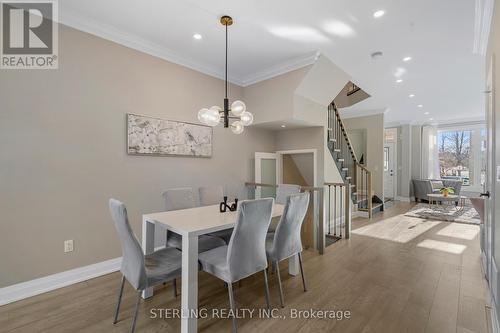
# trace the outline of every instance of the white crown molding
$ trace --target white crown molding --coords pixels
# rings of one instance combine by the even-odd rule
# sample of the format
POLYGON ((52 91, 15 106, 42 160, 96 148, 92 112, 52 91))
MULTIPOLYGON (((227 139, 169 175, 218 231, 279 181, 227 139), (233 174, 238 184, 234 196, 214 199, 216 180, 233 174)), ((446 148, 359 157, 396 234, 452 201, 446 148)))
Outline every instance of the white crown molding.
POLYGON ((490 31, 493 14, 494 4, 494 0, 476 0, 475 5, 475 14, 474 33, 474 37, 473 52, 476 54, 485 55, 486 53, 490 31))
POLYGON ((286 73, 315 63, 321 54, 317 51, 306 54, 302 56, 297 57, 275 65, 263 70, 248 76, 243 79, 243 87, 244 87, 266 80, 286 73))
POLYGON ((2 288, 0 288, 0 306, 51 291, 57 289, 94 278, 120 270, 121 261, 121 257, 70 270, 36 279, 2 288))
MULTIPOLYGON (((171 50, 161 45, 154 43, 135 35, 121 31, 110 25, 104 24, 81 16, 69 10, 61 10, 59 21, 60 23, 73 28, 102 38, 136 50, 168 61, 191 69, 216 78, 224 80, 224 74, 218 70, 200 64, 180 56, 171 50)), ((239 86, 243 86, 243 81, 239 78, 233 76, 229 76, 228 81, 239 86)))
MULTIPOLYGON (((61 10, 59 21, 60 23, 73 28, 105 39, 136 50, 168 61, 191 69, 219 79, 224 80, 224 73, 218 70, 180 56, 173 51, 161 45, 157 44, 135 35, 121 31, 113 26, 105 24, 86 18, 84 18, 70 10, 61 10)), ((228 76, 228 81, 234 84, 244 87, 312 64, 319 58, 319 52, 315 51, 286 61, 245 77, 228 76)))
POLYGON ((339 110, 340 114, 343 119, 355 118, 360 117, 371 116, 385 113, 386 109, 382 109, 364 110, 355 110, 348 108, 342 108, 340 109, 339 110))

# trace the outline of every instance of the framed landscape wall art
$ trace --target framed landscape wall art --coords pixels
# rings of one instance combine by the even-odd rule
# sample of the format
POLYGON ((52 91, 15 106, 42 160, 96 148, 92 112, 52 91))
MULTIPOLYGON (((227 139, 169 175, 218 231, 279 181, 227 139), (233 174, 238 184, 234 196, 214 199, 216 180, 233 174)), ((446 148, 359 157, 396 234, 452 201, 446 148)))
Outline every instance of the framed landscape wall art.
POLYGON ((213 131, 212 127, 201 125, 183 122, 155 118, 147 116, 131 114, 127 114, 127 153, 131 155, 172 156, 212 157, 212 141, 213 131))

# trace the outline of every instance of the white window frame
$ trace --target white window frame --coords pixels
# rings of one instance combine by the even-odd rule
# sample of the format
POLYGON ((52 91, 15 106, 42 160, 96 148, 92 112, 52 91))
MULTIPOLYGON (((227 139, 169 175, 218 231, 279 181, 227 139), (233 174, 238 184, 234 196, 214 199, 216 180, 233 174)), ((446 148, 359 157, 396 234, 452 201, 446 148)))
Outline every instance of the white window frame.
MULTIPOLYGON (((474 122, 476 123, 459 124, 439 125, 437 129, 438 133, 442 131, 452 132, 455 131, 472 131, 470 146, 473 147, 482 147, 481 142, 481 130, 486 129, 486 124, 483 122, 474 122)), ((483 188, 481 184, 481 149, 477 150, 471 150, 473 157, 473 170, 477 170, 480 172, 474 172, 473 185, 463 186, 461 191, 474 192, 481 192, 483 188)))

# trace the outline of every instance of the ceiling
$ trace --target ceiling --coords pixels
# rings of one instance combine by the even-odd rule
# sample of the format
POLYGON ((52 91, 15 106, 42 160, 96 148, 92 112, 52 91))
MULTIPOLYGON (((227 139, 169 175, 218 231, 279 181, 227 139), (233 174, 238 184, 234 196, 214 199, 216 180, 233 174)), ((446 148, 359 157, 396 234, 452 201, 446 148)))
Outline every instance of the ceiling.
POLYGON ((475 0, 421 0, 417 1, 399 0, 361 0, 355 1, 323 0, 306 1, 294 0, 253 1, 233 0, 143 0, 139 1, 121 0, 65 0, 59 2, 61 22, 184 65, 214 76, 222 77, 224 68, 224 31, 217 19, 224 14, 231 15, 236 23, 229 29, 229 77, 232 82, 242 85, 247 85, 314 61, 316 52, 322 53, 353 77, 352 81, 373 97, 342 111, 345 114, 359 115, 385 112, 386 123, 446 121, 483 118, 483 56, 473 53, 475 17, 475 0), (372 14, 379 9, 386 11, 384 16, 376 19, 372 14), (384 55, 374 61, 370 55, 378 50, 384 55), (203 35, 201 40, 193 39, 195 32, 203 35), (403 57, 412 57, 412 61, 404 62, 403 57), (404 82, 395 83, 398 78, 404 82))

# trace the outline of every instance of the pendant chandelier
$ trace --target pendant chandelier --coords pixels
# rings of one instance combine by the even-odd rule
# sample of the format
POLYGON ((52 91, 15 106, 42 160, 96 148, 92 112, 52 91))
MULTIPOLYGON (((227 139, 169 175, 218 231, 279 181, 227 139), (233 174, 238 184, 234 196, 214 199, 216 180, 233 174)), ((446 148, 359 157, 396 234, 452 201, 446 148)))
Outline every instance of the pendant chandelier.
POLYGON ((253 116, 250 112, 246 111, 246 106, 244 102, 238 100, 233 102, 230 107, 227 95, 227 88, 228 84, 227 79, 227 68, 228 60, 227 62, 228 48, 228 26, 232 25, 233 21, 231 17, 226 15, 221 17, 220 22, 225 28, 225 95, 223 107, 215 106, 201 109, 198 113, 198 120, 202 123, 214 127, 218 125, 222 120, 225 128, 230 127, 233 133, 240 134, 244 131, 244 127, 253 124, 253 116), (229 123, 230 119, 234 121, 230 125, 229 123))

